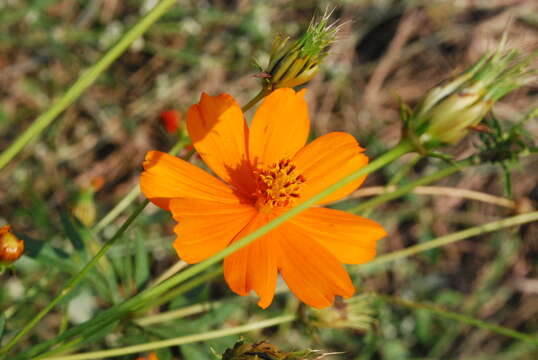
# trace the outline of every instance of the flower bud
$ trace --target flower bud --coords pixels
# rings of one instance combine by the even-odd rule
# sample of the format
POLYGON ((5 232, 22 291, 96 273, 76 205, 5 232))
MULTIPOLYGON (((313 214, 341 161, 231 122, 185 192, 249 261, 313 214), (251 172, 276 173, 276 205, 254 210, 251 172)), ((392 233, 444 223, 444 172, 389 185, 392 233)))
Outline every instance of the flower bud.
POLYGON ((269 63, 265 69, 262 68, 263 88, 271 90, 286 87, 295 87, 303 84, 309 81, 315 76, 319 69, 319 65, 328 52, 328 47, 335 39, 339 28, 333 23, 329 25, 328 20, 330 13, 326 13, 318 22, 312 21, 305 33, 296 41, 290 43, 290 38, 286 36, 277 36, 273 42, 269 63))
POLYGON ((316 350, 301 350, 293 352, 286 352, 279 349, 275 346, 269 343, 264 341, 252 344, 246 344, 241 340, 236 343, 232 349, 227 349, 222 356, 222 360, 262 360, 260 359, 269 360, 296 360, 319 359, 325 355, 316 350))
POLYGON ((177 131, 179 127, 181 119, 181 115, 177 110, 171 109, 172 110, 168 110, 161 112, 160 117, 160 122, 161 124, 169 134, 175 134, 177 131))
POLYGON ((0 265, 6 265, 10 264, 15 261, 21 257, 24 251, 25 246, 23 240, 17 238, 10 230, 10 226, 7 225, 0 227, 0 265))
POLYGON ((370 330, 375 320, 372 305, 373 298, 367 294, 363 294, 345 300, 332 307, 321 309, 311 309, 308 322, 312 325, 321 328, 346 328, 361 331, 366 331, 370 330))
POLYGON ((404 122, 406 134, 421 149, 428 149, 445 144, 456 144, 467 134, 470 128, 476 126, 491 109, 495 102, 507 94, 532 81, 535 77, 529 69, 529 64, 536 53, 522 58, 515 50, 505 51, 502 45, 497 51, 485 55, 469 69, 448 82, 431 89, 424 97, 416 109, 405 117, 404 122))

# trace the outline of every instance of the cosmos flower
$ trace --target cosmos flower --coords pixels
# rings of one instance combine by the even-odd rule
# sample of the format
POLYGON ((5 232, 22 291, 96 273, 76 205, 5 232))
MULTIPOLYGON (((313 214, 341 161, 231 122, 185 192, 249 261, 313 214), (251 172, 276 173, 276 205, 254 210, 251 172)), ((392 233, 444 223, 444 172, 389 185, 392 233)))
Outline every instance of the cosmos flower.
MULTIPOLYGON (((305 146, 311 128, 303 90, 297 93, 291 88, 281 88, 266 97, 256 112, 249 129, 240 107, 230 95, 224 94, 213 97, 203 93, 200 102, 189 109, 187 117, 187 128, 195 148, 205 163, 220 179, 181 159, 158 151, 149 151, 143 165, 145 170, 141 177, 141 188, 146 197, 158 206, 171 212, 178 224, 175 228, 176 238, 174 247, 180 258, 189 263, 197 263, 211 256, 346 176, 365 166, 369 161, 353 136, 339 131, 322 136, 305 146)), ((384 229, 373 221, 342 211, 320 207, 313 207, 297 215, 285 223, 224 259, 224 277, 230 288, 239 295, 247 295, 252 289, 259 297, 258 306, 265 308, 271 304, 279 272, 291 291, 303 302, 317 308, 330 306, 336 295, 350 297, 355 290, 343 264, 360 264, 370 260, 375 256, 377 240, 386 235, 384 229)), ((365 179, 361 178, 322 199, 317 205, 329 203, 343 198, 355 190, 365 179)))

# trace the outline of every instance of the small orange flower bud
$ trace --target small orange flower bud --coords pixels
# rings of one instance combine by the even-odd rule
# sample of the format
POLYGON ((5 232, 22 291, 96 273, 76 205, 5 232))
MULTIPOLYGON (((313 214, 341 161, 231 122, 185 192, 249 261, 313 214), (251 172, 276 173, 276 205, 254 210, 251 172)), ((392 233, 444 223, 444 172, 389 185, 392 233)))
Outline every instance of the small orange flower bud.
POLYGON ((161 124, 166 130, 167 132, 171 134, 175 134, 178 130, 181 119, 181 114, 176 110, 170 109, 172 110, 168 110, 161 112, 160 116, 160 120, 161 124))
POLYGON ((24 241, 17 238, 10 230, 10 226, 6 225, 0 228, 0 264, 9 264, 15 261, 21 257, 24 251, 24 241))

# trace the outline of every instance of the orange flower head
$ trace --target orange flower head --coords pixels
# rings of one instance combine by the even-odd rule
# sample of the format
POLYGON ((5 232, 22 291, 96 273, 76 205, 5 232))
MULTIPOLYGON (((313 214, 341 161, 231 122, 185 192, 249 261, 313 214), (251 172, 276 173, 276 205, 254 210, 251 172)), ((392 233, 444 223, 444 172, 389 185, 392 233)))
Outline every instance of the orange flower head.
MULTIPOLYGON (((203 93, 199 103, 192 106, 187 113, 187 129, 198 154, 218 178, 179 158, 157 151, 150 151, 146 156, 141 181, 142 193, 156 205, 171 212, 178 224, 175 228, 176 237, 174 248, 183 260, 190 263, 199 262, 211 256, 297 205, 366 165, 369 161, 353 136, 340 132, 329 133, 306 145, 310 124, 304 90, 297 92, 289 88, 281 88, 266 97, 256 112, 249 129, 240 107, 230 95, 224 94, 214 97, 203 93)), ((384 229, 373 221, 345 212, 319 206, 304 211, 268 233, 224 259, 224 275, 229 287, 239 295, 246 295, 253 290, 260 297, 258 305, 265 309, 272 301, 279 272, 293 293, 302 301, 316 308, 322 308, 331 305, 336 295, 350 297, 355 290, 342 264, 359 264, 371 260, 375 255, 377 240, 386 235, 384 229)), ((362 184, 364 177, 343 187, 319 201, 317 206, 344 198, 362 184)))
POLYGON ((24 252, 25 245, 23 240, 19 239, 11 232, 11 228, 8 224, 4 226, 0 227, 0 264, 9 264, 15 261, 21 257, 24 252))
POLYGON ((135 360, 159 360, 155 352, 151 352, 148 357, 139 357, 135 360))

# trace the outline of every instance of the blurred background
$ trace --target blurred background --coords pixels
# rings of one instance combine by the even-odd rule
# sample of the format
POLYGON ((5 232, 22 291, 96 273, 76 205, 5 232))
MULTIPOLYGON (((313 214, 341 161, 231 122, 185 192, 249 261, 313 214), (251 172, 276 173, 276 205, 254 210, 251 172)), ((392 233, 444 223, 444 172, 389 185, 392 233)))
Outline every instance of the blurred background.
MULTIPOLYGON (((177 140, 160 125, 159 113, 173 108, 184 114, 203 92, 215 95, 226 91, 243 105, 261 89, 254 62, 265 64, 275 34, 298 35, 307 27, 313 15, 334 7, 333 18, 342 22, 340 34, 317 77, 308 85, 307 95, 315 136, 337 130, 353 133, 372 159, 398 142, 401 128, 398 112, 399 100, 413 106, 430 87, 463 70, 496 46, 507 27, 510 46, 527 53, 538 48, 538 2, 534 0, 378 1, 283 1, 180 1, 125 52, 93 85, 48 128, 38 142, 28 148, 0 173, 0 225, 9 224, 28 239, 28 255, 1 277, 0 307, 15 312, 13 330, 23 324, 56 294, 63 281, 86 261, 85 247, 77 245, 76 231, 86 228, 73 217, 74 208, 95 181, 104 183, 90 197, 99 220, 137 183, 144 154, 151 149, 168 150, 177 140), (16 311, 25 303, 27 314, 16 311)), ((43 112, 139 18, 156 4, 155 0, 0 0, 0 149, 4 149, 43 112)), ((350 270, 362 291, 374 291, 432 303, 530 334, 538 334, 538 226, 533 224, 470 239, 373 271, 350 270)), ((318 330, 285 325, 245 337, 254 341, 267 339, 285 349, 312 348, 346 352, 335 359, 537 359, 536 347, 418 310, 377 302, 375 320, 370 331, 318 330)), ((432 189, 433 195, 413 194, 379 207, 369 215, 384 225, 391 234, 380 244, 380 253, 390 252, 446 234, 538 207, 538 157, 530 156, 511 167, 513 197, 501 206, 448 195, 444 189, 432 189)), ((173 222, 169 215, 150 205, 121 244, 110 252, 115 293, 107 297, 85 283, 54 313, 48 316, 25 345, 52 337, 64 323, 75 324, 142 288, 178 260, 171 247, 173 222), (125 284, 125 254, 132 255, 137 274, 132 283, 125 284)), ((153 340, 258 320, 297 307, 295 298, 280 295, 268 311, 259 310, 252 299, 236 298, 204 315, 149 329, 123 328, 123 339, 109 338, 96 347, 136 344, 141 338, 153 340)), ((483 192, 507 199, 499 166, 485 165, 458 173, 433 185, 483 192)), ((534 84, 510 95, 494 107, 494 115, 508 128, 538 103, 538 87, 534 84)), ((232 295, 219 277, 164 306, 161 310, 232 295)), ((209 346, 219 352, 234 343, 235 336, 200 344, 184 346, 162 354, 161 358, 210 359, 209 346)), ((383 185, 413 157, 406 157, 368 178, 363 188, 383 185)), ((438 159, 424 159, 418 162, 401 183, 407 183, 446 165, 438 159)), ((460 160, 476 152, 478 134, 470 134, 461 144, 445 150, 460 160)), ((538 120, 526 123, 525 130, 532 140, 538 137, 538 120)), ((104 228, 104 238, 114 233, 125 217, 104 228)))

